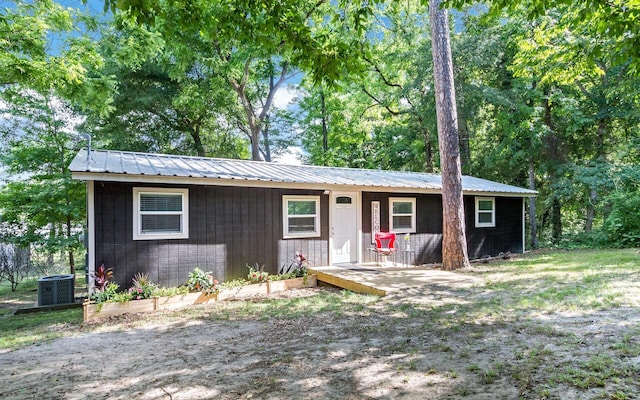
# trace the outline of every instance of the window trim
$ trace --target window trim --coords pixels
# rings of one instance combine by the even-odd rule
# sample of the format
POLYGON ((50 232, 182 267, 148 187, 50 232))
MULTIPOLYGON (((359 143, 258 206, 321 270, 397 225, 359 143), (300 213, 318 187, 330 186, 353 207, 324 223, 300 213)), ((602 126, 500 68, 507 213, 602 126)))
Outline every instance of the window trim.
POLYGON ((496 223, 496 208, 495 197, 475 197, 475 227, 480 228, 491 227, 495 227, 496 223), (492 205, 492 210, 479 210, 479 201, 490 201, 492 205), (491 222, 480 222, 480 213, 486 214, 490 213, 491 217, 491 222))
POLYGON ((282 218, 283 228, 283 239, 296 238, 306 238, 321 237, 321 225, 320 227, 321 220, 320 215, 321 211, 320 206, 321 208, 320 196, 316 195, 282 195, 282 204, 283 214, 282 218), (289 220, 288 207, 289 201, 315 201, 316 205, 316 211, 315 215, 311 214, 307 215, 297 215, 294 217, 314 217, 315 230, 312 232, 289 232, 289 220))
POLYGON ((389 197, 389 231, 397 233, 416 233, 416 217, 417 213, 416 204, 416 197, 389 197), (393 223, 393 216, 406 216, 409 214, 393 214, 393 202, 408 202, 412 204, 411 224, 411 228, 395 229, 393 223))
POLYGON ((189 189, 167 188, 141 187, 133 187, 133 240, 150 240, 173 239, 185 239, 189 238, 189 226, 188 199, 189 189), (182 211, 174 214, 181 215, 181 231, 176 233, 163 232, 161 233, 143 233, 140 231, 142 226, 141 219, 143 214, 140 210, 140 194, 180 194, 182 198, 182 211))

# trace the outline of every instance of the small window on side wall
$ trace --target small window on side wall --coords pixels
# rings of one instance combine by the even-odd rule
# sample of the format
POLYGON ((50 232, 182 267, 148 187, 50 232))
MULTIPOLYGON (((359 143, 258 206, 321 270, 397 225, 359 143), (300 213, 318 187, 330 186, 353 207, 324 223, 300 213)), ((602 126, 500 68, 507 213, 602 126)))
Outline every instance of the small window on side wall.
POLYGON ((390 231, 398 233, 416 233, 416 198, 392 198, 389 199, 389 206, 390 210, 389 215, 390 220, 389 223, 390 231))
POLYGON ((320 237, 320 196, 305 196, 283 195, 283 238, 320 237))
POLYGON ((495 198, 491 197, 475 197, 475 227, 495 227, 495 198))
POLYGON ((133 188, 133 240, 181 239, 188 238, 188 189, 154 188, 140 188, 133 188))

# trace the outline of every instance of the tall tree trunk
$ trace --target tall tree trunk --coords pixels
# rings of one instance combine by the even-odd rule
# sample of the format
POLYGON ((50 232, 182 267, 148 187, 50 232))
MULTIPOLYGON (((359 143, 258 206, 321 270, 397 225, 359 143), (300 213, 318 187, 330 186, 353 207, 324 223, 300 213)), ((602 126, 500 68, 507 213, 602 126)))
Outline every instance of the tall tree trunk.
MULTIPOLYGON (((462 171, 469 171, 470 168, 471 158, 469 140, 470 140, 469 135, 470 135, 467 120, 464 114, 464 93, 460 85, 458 85, 454 88, 456 96, 456 109, 458 125, 458 130, 460 153, 460 159, 462 171)), ((454 69, 454 71, 459 71, 459 69, 454 69)))
MULTIPOLYGON (((48 250, 47 257, 47 267, 49 270, 53 269, 55 261, 55 255, 53 251, 54 250, 48 250)), ((50 222, 49 225, 49 238, 53 241, 55 237, 55 227, 54 223, 50 222)))
POLYGON ((421 131, 423 132, 423 136, 425 148, 425 159, 424 168, 425 172, 432 173, 434 172, 433 153, 432 145, 431 140, 431 133, 429 129, 425 128, 421 131))
POLYGON ((464 210, 461 167, 453 70, 449 33, 448 13, 446 9, 440 9, 441 0, 430 0, 429 5, 432 48, 436 102, 437 121, 440 150, 442 181, 443 221, 442 267, 448 270, 469 266, 465 229, 464 210))
MULTIPOLYGON (((69 261, 70 269, 70 274, 75 275, 75 262, 74 257, 73 250, 71 247, 68 252, 69 261)), ((67 217, 66 223, 67 227, 66 231, 67 237, 68 238, 70 238, 72 233, 71 228, 71 226, 72 222, 70 217, 67 217)), ((68 203, 67 201, 67 205, 69 205, 68 203)))
MULTIPOLYGON (((544 110, 544 120, 549 130, 549 134, 545 138, 547 161, 550 165, 550 174, 552 183, 557 182, 560 178, 558 170, 564 158, 562 151, 561 140, 558 136, 553 120, 552 113, 551 104, 549 100, 550 91, 548 88, 544 90, 545 98, 543 102, 544 110)), ((562 222, 561 203, 554 193, 553 195, 551 215, 552 234, 553 242, 558 243, 562 235, 562 222)))
POLYGON ((562 235, 562 225, 561 210, 561 206, 560 202, 558 198, 554 198, 552 204, 552 211, 551 215, 552 221, 552 237, 554 243, 559 243, 562 235))
MULTIPOLYGON (((531 247, 535 250, 538 246, 537 230, 536 201, 536 197, 529 197, 529 211, 531 243, 531 247)), ((529 178, 529 190, 535 190, 535 167, 533 159, 530 159, 529 164, 528 170, 529 178)))
POLYGON ((229 80, 236 93, 244 111, 247 119, 248 133, 251 144, 251 153, 253 161, 262 161, 262 159, 259 144, 262 128, 260 119, 256 115, 253 107, 246 93, 245 88, 246 81, 240 84, 233 80, 229 80))
POLYGON ((198 156, 203 157, 207 156, 206 155, 203 144, 201 139, 200 130, 200 123, 195 123, 197 124, 190 129, 190 134, 194 142, 194 145, 198 156))
MULTIPOLYGON (((605 117, 598 121, 597 135, 596 140, 596 154, 595 159, 597 163, 602 162, 606 162, 605 137, 609 128, 609 119, 605 117)), ((597 187, 591 187, 589 190, 589 202, 587 206, 585 225, 585 232, 591 232, 593 227, 593 223, 595 216, 595 205, 598 195, 597 187)), ((606 105, 604 110, 600 112, 608 113, 608 109, 606 105)))
POLYGON ((589 199, 589 203, 587 207, 585 226, 585 232, 591 232, 593 228, 593 223, 595 216, 595 203, 597 199, 597 190, 592 188, 590 191, 589 199))
POLYGON ((245 63, 244 74, 241 80, 237 81, 235 78, 231 78, 229 82, 231 86, 236 93, 246 115, 248 127, 248 133, 251 143, 252 160, 257 161, 262 161, 260 146, 260 140, 264 123, 271 109, 276 93, 285 81, 288 69, 288 62, 283 63, 279 76, 277 80, 272 76, 270 76, 269 83, 269 89, 266 97, 264 100, 260 114, 256 114, 254 107, 246 91, 253 59, 248 59, 245 63))
POLYGON ((328 135, 327 118, 326 101, 324 91, 322 87, 320 91, 321 103, 322 127, 322 135, 323 157, 323 164, 327 165, 326 164, 326 160, 328 151, 328 135))
POLYGON ((269 131, 269 116, 268 114, 265 118, 264 125, 262 131, 263 141, 265 150, 263 156, 264 154, 264 159, 267 163, 272 161, 271 154, 269 131))
POLYGON ((470 144, 469 129, 466 118, 463 116, 458 118, 459 124, 459 143, 461 154, 461 162, 462 170, 466 171, 470 170, 471 159, 470 144))

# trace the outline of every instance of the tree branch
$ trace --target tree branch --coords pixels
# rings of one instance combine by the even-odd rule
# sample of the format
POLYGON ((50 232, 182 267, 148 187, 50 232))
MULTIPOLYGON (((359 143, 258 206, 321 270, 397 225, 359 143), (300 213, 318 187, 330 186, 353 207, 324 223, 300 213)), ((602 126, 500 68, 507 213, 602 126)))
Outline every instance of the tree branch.
POLYGON ((390 82, 384 75, 377 65, 376 65, 370 60, 365 56, 364 55, 364 60, 374 68, 381 78, 384 84, 391 87, 396 87, 402 89, 403 89, 402 85, 390 82))
POLYGON ((250 56, 246 61, 244 66, 242 80, 242 84, 241 84, 244 91, 244 88, 248 82, 249 75, 251 63, 253 60, 250 56))
POLYGON ((279 88, 285 81, 288 68, 288 62, 284 62, 280 75, 277 81, 273 85, 270 90, 262 110, 259 117, 260 121, 263 121, 267 116, 272 104, 274 98, 276 93, 279 88))
POLYGON ((222 49, 221 49, 219 41, 216 39, 214 42, 214 47, 218 56, 221 60, 225 62, 229 62, 231 57, 232 56, 228 53, 223 53, 222 49))
POLYGON ((372 108, 377 107, 380 105, 378 104, 373 104, 369 106, 368 106, 364 109, 360 115, 360 119, 362 119, 367 111, 372 108))
POLYGON ((325 4, 326 0, 320 0, 306 13, 305 18, 306 19, 310 18, 314 11, 315 12, 324 2, 325 4))
POLYGON ((362 91, 377 103, 377 105, 382 107, 385 109, 391 114, 395 116, 408 113, 406 112, 408 111, 399 111, 393 110, 387 105, 377 98, 372 94, 365 88, 363 86, 362 91))

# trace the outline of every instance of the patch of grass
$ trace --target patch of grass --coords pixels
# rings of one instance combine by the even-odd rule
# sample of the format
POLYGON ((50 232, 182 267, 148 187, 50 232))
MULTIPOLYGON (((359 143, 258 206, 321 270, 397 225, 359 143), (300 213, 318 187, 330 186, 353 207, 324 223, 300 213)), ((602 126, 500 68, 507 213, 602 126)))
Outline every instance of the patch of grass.
POLYGON ((484 371, 483 370, 480 376, 482 384, 487 385, 494 383, 498 377, 498 372, 493 369, 489 369, 484 371))
POLYGON ((640 331, 635 331, 626 333, 625 333, 619 341, 611 345, 611 349, 615 350, 619 355, 626 357, 635 357, 640 356, 640 331))
POLYGON ((282 299, 261 298, 254 301, 238 301, 222 302, 215 305, 214 310, 209 317, 213 319, 244 319, 257 317, 262 319, 275 318, 292 318, 325 312, 330 312, 338 315, 350 313, 361 313, 366 307, 380 300, 379 296, 367 295, 362 295, 347 291, 337 292, 320 291, 316 295, 305 297, 297 297, 282 299))
POLYGON ((11 285, 7 282, 0 283, 0 350, 12 350, 64 336, 71 326, 76 326, 82 323, 82 309, 77 309, 14 315, 15 309, 35 306, 38 299, 38 278, 27 278, 20 283, 15 291, 11 291, 11 285))
POLYGON ((17 287, 15 292, 11 292, 11 284, 7 281, 0 281, 0 296, 6 296, 12 293, 21 293, 25 292, 30 291, 37 288, 38 277, 33 277, 31 278, 27 278, 20 283, 17 287))
POLYGON ((441 352, 446 353, 453 352, 453 350, 448 344, 442 343, 436 343, 438 344, 434 344, 431 348, 431 351, 437 352, 441 352))
MULTIPOLYGON (((18 286, 16 291, 12 291, 9 282, 0 282, 0 351, 18 349, 33 344, 37 344, 73 333, 78 331, 82 323, 84 311, 80 308, 55 311, 47 311, 25 314, 13 315, 16 309, 36 306, 37 297, 38 277, 24 279, 18 286)), ((85 281, 83 273, 76 277, 75 287, 82 287, 85 281)))
POLYGON ((516 315, 526 315, 532 312, 544 312, 549 313, 569 311, 575 312, 604 310, 625 305, 639 305, 640 299, 634 287, 630 287, 639 277, 637 249, 616 250, 595 250, 561 251, 549 253, 533 252, 513 260, 498 262, 485 266, 480 266, 476 269, 488 283, 484 288, 486 293, 490 293, 490 299, 482 298, 483 304, 477 301, 472 302, 478 314, 498 320, 505 320, 516 315))
MULTIPOLYGON (((519 360, 517 364, 513 365, 509 372, 517 383, 520 391, 522 393, 532 390, 536 385, 536 374, 540 373, 540 369, 544 364, 549 364, 554 354, 552 350, 547 349, 541 344, 531 348, 517 349, 514 354, 514 359, 519 360)), ((542 388, 539 387, 534 390, 538 393, 539 398, 549 398, 549 391, 547 386, 544 384, 542 388)))
POLYGON ((82 323, 83 317, 83 310, 80 308, 64 310, 5 316, 1 319, 2 328, 0 331, 0 350, 15 350, 33 344, 37 344, 67 335, 78 330, 82 323))
POLYGON ((479 365, 475 364, 472 364, 467 367, 467 371, 472 372, 478 373, 478 372, 482 371, 481 367, 479 365))
POLYGON ((567 336, 571 336, 572 334, 561 330, 554 326, 544 323, 537 321, 524 321, 524 322, 517 324, 517 331, 520 333, 524 333, 532 335, 536 335, 545 336, 551 338, 563 338, 567 336))
POLYGON ((612 382, 616 383, 625 379, 633 379, 638 372, 638 368, 624 365, 614 359, 608 355, 604 354, 591 357, 589 360, 579 363, 573 363, 565 368, 562 372, 555 375, 555 381, 566 383, 578 388, 582 389, 601 388, 612 382))
POLYGON ((479 366, 475 365, 469 369, 470 372, 474 372, 478 374, 480 378, 480 382, 484 385, 489 385, 494 383, 500 376, 504 368, 504 364, 500 363, 497 363, 483 371, 479 366))
POLYGON ((470 395, 474 392, 470 389, 466 387, 462 387, 457 390, 458 394, 459 395, 465 397, 470 395))
POLYGON ((637 249, 625 249, 621 250, 617 249, 601 250, 556 251, 543 253, 539 252, 535 252, 529 253, 513 261, 509 262, 501 263, 505 269, 509 269, 513 272, 524 269, 539 272, 555 272, 572 273, 593 272, 596 270, 611 267, 617 269, 622 269, 633 268, 637 263, 637 249))
POLYGON ((12 314, 15 309, 23 307, 34 306, 37 300, 37 278, 30 278, 25 280, 17 287, 16 291, 11 291, 11 286, 9 282, 5 281, 0 282, 0 319, 3 315, 12 314))
POLYGON ((623 391, 617 390, 617 391, 611 394, 609 398, 609 399, 614 400, 629 400, 634 398, 636 394, 627 393, 623 391))
POLYGON ((538 388, 537 392, 536 392, 538 397, 541 399, 549 399, 551 395, 551 392, 549 388, 545 386, 538 388))

